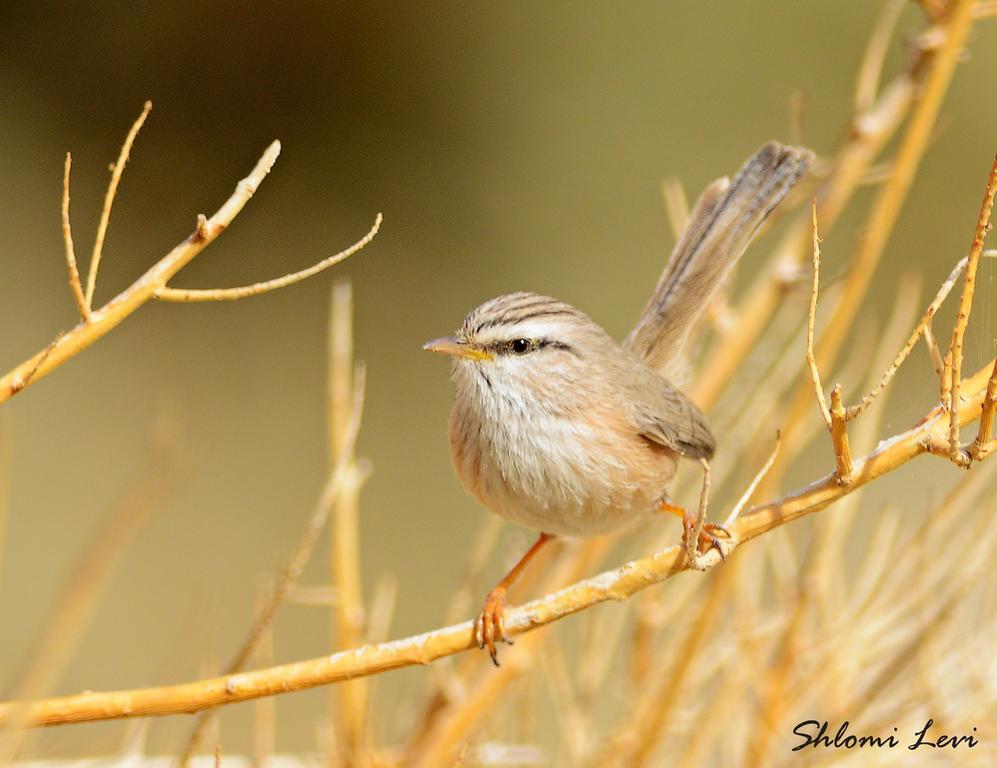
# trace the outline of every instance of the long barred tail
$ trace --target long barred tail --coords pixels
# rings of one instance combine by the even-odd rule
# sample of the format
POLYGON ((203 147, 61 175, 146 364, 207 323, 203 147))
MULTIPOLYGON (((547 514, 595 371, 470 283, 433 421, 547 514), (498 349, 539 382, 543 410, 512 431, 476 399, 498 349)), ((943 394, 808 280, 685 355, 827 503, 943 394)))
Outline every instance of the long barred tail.
POLYGON ((731 181, 726 178, 719 179, 707 187, 692 210, 688 225, 676 246, 638 323, 625 344, 660 372, 678 355, 690 329, 731 268, 746 250, 763 221, 807 171, 815 157, 809 149, 768 142, 750 158, 731 181))

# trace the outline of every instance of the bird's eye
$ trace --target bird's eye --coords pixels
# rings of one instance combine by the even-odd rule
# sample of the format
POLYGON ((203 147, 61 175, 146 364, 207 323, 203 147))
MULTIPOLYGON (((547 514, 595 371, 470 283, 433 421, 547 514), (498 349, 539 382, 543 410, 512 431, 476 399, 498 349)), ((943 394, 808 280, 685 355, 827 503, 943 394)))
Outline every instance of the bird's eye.
POLYGON ((532 346, 530 341, 526 339, 517 339, 512 341, 510 347, 515 354, 524 354, 530 350, 532 346))

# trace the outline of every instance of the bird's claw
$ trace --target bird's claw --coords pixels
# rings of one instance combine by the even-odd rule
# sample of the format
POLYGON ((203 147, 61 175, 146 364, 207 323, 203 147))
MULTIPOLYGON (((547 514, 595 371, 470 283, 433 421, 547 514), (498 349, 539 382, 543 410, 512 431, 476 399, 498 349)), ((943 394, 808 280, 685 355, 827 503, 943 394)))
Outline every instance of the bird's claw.
POLYGON ((475 626, 475 639, 480 649, 487 649, 492 661, 496 667, 500 666, 498 661, 496 643, 503 642, 509 645, 514 644, 507 634, 504 621, 504 612, 506 604, 506 590, 502 588, 495 588, 489 593, 475 626))
POLYGON ((704 523, 699 535, 695 550, 690 546, 689 539, 695 528, 695 518, 687 514, 683 519, 683 541, 686 547, 687 556, 692 567, 698 570, 705 570, 707 566, 703 557, 711 549, 716 549, 722 561, 726 561, 734 536, 725 528, 719 525, 711 523, 704 523))
POLYGON ((707 552, 711 547, 717 550, 722 560, 726 561, 729 552, 728 548, 733 539, 733 535, 725 528, 719 525, 709 523, 705 523, 700 538, 700 546, 703 546, 703 538, 705 537, 708 542, 707 552))

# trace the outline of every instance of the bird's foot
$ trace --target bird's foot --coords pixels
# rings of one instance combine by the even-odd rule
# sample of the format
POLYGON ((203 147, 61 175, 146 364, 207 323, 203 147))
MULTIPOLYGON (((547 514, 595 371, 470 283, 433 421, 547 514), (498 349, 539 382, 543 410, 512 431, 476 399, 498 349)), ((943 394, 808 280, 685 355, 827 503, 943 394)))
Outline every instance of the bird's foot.
POLYGON ((501 641, 513 646, 513 642, 507 635, 504 622, 504 613, 506 605, 506 587, 499 586, 492 590, 486 598, 483 608, 476 622, 475 629, 475 637, 479 648, 487 650, 496 667, 500 666, 497 657, 496 643, 501 641))
POLYGON ((696 544, 692 545, 691 538, 695 530, 697 522, 696 516, 688 512, 683 515, 683 540, 689 565, 696 570, 705 570, 710 566, 705 555, 712 549, 716 549, 721 559, 725 561, 732 547, 733 537, 731 533, 722 526, 707 522, 702 525, 696 544))

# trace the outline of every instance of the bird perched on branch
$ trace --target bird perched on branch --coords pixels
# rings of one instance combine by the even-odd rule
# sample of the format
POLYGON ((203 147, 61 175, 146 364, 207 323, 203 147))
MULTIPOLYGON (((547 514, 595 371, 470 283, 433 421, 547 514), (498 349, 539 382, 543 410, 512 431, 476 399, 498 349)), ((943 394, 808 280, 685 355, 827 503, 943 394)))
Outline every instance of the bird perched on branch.
MULTIPOLYGON (((476 638, 497 664, 496 641, 508 640, 503 621, 507 590, 545 543, 557 536, 585 537, 615 531, 658 509, 683 515, 685 537, 693 530, 694 517, 668 503, 666 493, 680 456, 709 461, 717 445, 702 412, 662 374, 677 360, 691 327, 772 210, 807 171, 814 157, 809 150, 770 142, 752 156, 731 181, 724 177, 709 185, 694 206, 686 228, 634 330, 621 346, 582 311, 548 296, 519 291, 492 299, 471 310, 454 335, 425 343, 426 350, 451 356, 456 394, 450 421, 450 441, 454 466, 465 488, 489 509, 507 519, 541 532, 537 542, 489 594, 476 624, 476 638)), ((717 547, 723 555, 721 527, 705 524, 694 551, 717 547)))

